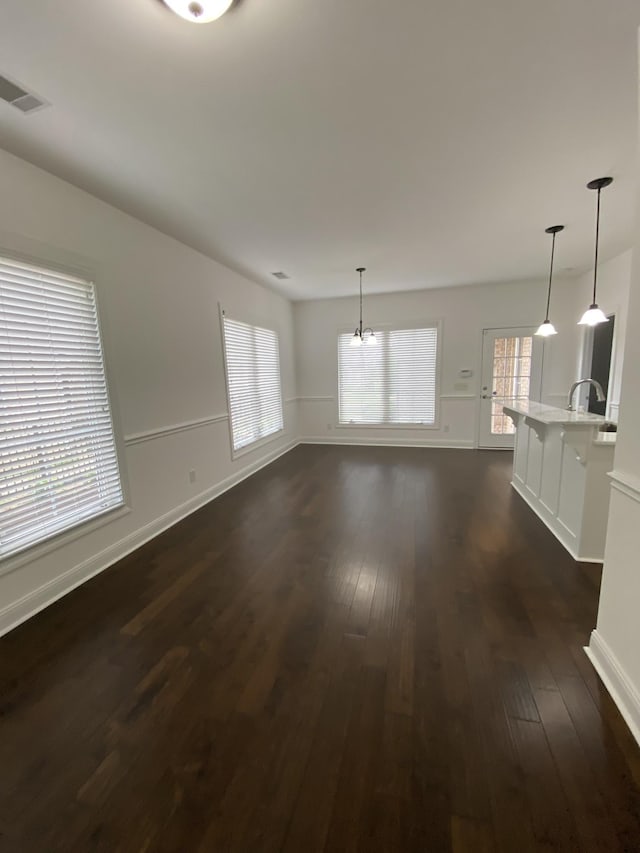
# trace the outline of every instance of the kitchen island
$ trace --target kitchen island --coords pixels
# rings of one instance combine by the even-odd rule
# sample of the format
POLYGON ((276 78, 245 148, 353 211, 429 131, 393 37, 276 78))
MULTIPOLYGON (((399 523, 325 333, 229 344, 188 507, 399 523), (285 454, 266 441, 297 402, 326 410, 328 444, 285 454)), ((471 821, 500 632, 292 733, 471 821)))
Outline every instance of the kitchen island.
POLYGON ((600 432, 606 419, 598 415, 565 410, 528 400, 505 401, 502 409, 514 422, 516 429, 512 486, 548 527, 576 560, 591 562, 603 562, 610 492, 608 473, 614 468, 615 433, 600 432))

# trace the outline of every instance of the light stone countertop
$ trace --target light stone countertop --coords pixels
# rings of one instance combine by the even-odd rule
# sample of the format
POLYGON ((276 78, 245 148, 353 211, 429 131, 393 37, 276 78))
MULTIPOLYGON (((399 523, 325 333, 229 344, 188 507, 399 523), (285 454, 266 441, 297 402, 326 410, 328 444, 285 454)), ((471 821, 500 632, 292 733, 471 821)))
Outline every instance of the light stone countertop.
POLYGON ((504 398, 498 401, 502 404, 505 411, 519 414, 546 425, 569 425, 576 426, 583 425, 590 428, 596 427, 606 422, 606 417, 586 412, 569 411, 530 400, 509 400, 504 398))
MULTIPOLYGON (((509 400, 504 398, 500 401, 506 413, 513 412, 545 425, 576 426, 584 425, 586 428, 593 429, 607 422, 607 419, 602 416, 586 412, 574 412, 529 400, 509 400)), ((596 431, 592 443, 599 446, 615 446, 617 433, 613 432, 604 432, 596 431)))

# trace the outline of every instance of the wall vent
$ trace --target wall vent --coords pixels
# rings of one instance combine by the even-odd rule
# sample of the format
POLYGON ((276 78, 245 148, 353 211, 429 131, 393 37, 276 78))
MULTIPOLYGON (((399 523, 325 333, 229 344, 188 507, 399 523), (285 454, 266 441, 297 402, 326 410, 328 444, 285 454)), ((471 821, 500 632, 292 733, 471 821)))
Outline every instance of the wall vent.
POLYGON ((18 109, 24 113, 30 113, 50 105, 46 101, 33 93, 26 90, 22 86, 7 78, 0 75, 0 98, 18 109))
POLYGON ((272 275, 276 278, 280 280, 287 280, 291 277, 282 271, 276 271, 278 272, 273 272, 272 275))

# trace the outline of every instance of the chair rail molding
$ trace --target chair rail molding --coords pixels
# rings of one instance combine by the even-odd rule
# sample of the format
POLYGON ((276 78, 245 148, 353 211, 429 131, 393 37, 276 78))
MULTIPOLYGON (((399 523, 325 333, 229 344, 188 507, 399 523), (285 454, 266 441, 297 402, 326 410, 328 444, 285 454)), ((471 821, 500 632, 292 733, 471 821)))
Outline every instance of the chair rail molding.
POLYGON ((637 502, 640 503, 640 478, 614 469, 608 475, 611 481, 611 487, 637 502))
POLYGON ((204 427, 218 423, 227 421, 229 417, 227 412, 202 418, 183 422, 136 433, 132 433, 124 436, 124 442, 126 446, 129 446, 152 440, 166 436, 204 427))

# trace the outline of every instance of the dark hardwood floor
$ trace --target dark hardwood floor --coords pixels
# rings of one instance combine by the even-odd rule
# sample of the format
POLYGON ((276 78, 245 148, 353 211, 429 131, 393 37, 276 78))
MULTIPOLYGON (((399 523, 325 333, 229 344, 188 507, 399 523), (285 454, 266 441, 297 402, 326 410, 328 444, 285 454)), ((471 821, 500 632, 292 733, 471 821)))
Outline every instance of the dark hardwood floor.
POLYGON ((447 450, 301 446, 0 640, 0 850, 15 853, 110 851, 255 853, 504 851, 640 851, 640 752, 582 650, 596 621, 599 567, 576 564, 509 486, 511 454, 447 450))

